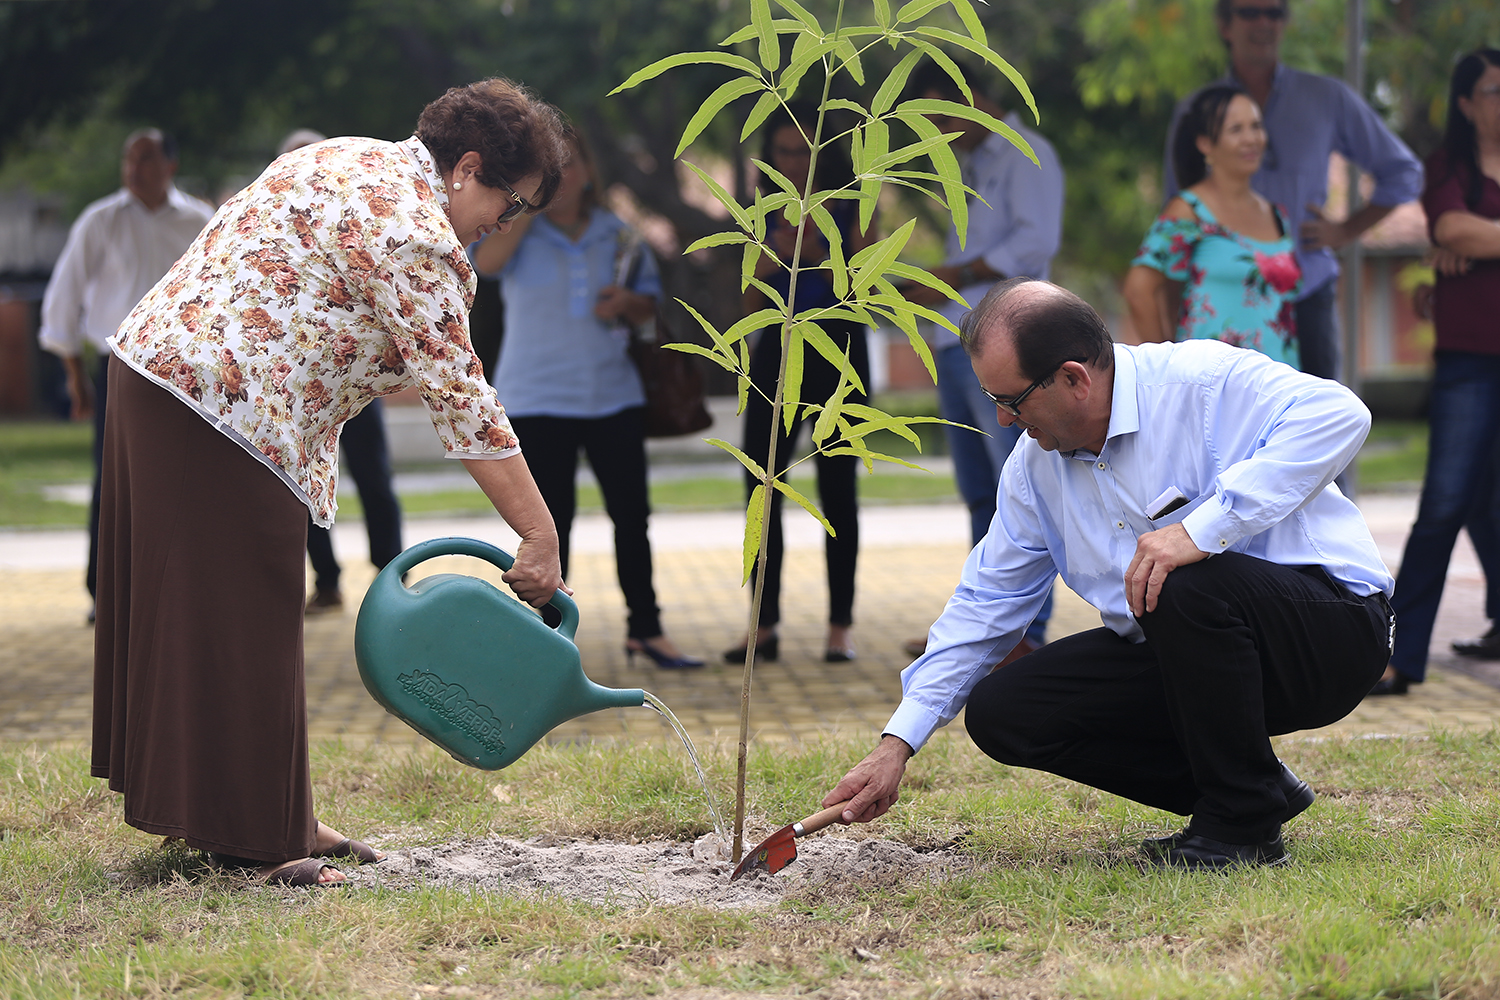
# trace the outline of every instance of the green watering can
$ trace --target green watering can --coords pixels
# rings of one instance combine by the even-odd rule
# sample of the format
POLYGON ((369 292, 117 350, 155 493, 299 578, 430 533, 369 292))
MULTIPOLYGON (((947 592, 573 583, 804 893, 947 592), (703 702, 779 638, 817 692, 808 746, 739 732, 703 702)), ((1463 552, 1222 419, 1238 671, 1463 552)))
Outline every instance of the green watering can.
POLYGON ((550 628, 534 611, 482 579, 453 573, 428 576, 408 588, 400 580, 409 569, 429 559, 452 554, 475 556, 509 571, 513 555, 476 539, 452 537, 427 541, 406 549, 379 573, 363 600, 356 623, 355 654, 362 681, 378 703, 464 764, 494 771, 512 764, 548 732, 565 721, 606 708, 643 706, 645 697, 641 689, 609 689, 591 682, 582 671, 579 650, 573 641, 579 620, 577 605, 560 590, 549 601, 563 616, 557 629, 550 628))

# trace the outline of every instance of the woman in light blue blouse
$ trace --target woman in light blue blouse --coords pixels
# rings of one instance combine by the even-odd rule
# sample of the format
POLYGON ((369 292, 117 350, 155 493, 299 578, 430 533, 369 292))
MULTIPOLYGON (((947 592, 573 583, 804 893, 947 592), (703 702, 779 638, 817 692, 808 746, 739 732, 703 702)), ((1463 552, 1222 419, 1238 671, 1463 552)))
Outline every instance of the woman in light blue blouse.
POLYGON ((479 273, 499 274, 505 310, 505 333, 495 381, 530 468, 558 530, 563 575, 568 571, 570 529, 576 508, 576 472, 580 450, 587 456, 615 529, 617 572, 629 613, 626 649, 631 658, 638 651, 666 670, 701 666, 702 659, 685 656, 663 632, 652 579, 652 556, 647 530, 649 507, 644 426, 644 390, 637 370, 627 353, 631 327, 653 320, 661 287, 654 258, 619 218, 599 204, 590 156, 580 136, 569 127, 566 135, 573 151, 557 195, 543 216, 522 215, 508 233, 494 233, 476 247, 473 260, 479 273))
POLYGON ((1237 86, 1218 84, 1203 89, 1194 97, 1172 140, 1174 167, 1183 185, 1147 234, 1126 278, 1124 292, 1139 343, 1210 338, 1259 351, 1294 367, 1300 367, 1293 305, 1302 279, 1286 215, 1251 188, 1250 180, 1260 167, 1268 145, 1259 107, 1237 86))

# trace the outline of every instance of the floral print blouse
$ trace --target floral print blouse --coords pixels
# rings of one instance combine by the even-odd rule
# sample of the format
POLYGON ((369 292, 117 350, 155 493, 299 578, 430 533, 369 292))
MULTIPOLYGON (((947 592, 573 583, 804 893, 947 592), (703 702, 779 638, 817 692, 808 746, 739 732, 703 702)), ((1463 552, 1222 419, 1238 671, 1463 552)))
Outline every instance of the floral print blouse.
POLYGON ((328 526, 333 519, 340 427, 373 399, 415 384, 450 457, 505 458, 519 451, 518 442, 470 344, 467 316, 476 288, 475 277, 445 212, 448 199, 437 165, 421 141, 414 137, 398 143, 362 138, 335 138, 278 157, 257 180, 225 204, 181 258, 124 321, 111 342, 118 358, 177 396, 278 473, 308 507, 316 524, 328 526))
POLYGON ((1275 241, 1258 241, 1224 228, 1195 194, 1184 190, 1180 195, 1196 215, 1183 220, 1160 216, 1147 234, 1131 265, 1153 268, 1172 280, 1185 283, 1176 339, 1215 339, 1257 351, 1300 369, 1293 305, 1302 277, 1287 219, 1279 206, 1274 209, 1283 235, 1275 241))

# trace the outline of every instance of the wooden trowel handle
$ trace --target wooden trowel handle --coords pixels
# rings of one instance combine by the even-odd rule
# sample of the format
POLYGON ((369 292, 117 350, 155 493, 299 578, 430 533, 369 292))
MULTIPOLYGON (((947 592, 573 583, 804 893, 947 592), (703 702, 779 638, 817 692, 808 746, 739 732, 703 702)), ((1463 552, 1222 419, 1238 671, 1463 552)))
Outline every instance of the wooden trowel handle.
POLYGON ((827 808, 811 815, 793 825, 794 836, 800 837, 819 831, 838 821, 851 799, 827 808))

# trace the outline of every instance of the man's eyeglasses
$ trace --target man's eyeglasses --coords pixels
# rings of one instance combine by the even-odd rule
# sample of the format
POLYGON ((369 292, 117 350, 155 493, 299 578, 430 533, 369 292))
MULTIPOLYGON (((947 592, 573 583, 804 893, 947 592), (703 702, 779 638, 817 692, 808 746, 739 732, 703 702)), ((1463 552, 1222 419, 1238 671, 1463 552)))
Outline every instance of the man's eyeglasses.
POLYGON ((514 220, 520 215, 531 208, 528 202, 523 198, 505 181, 499 181, 513 199, 513 203, 500 214, 497 220, 497 225, 514 220))
POLYGON ((1059 362, 1050 372, 1033 382, 1022 392, 1016 396, 1008 398, 997 396, 981 386, 982 393, 998 407, 1006 411, 1013 416, 1019 417, 1019 407, 1031 393, 1052 380, 1063 365, 1070 361, 1083 362, 1085 358, 1069 358, 1059 362))
POLYGON ((1236 6, 1232 9, 1235 16, 1246 21, 1255 21, 1263 18, 1272 22, 1276 22, 1284 20, 1287 14, 1285 7, 1236 6))

